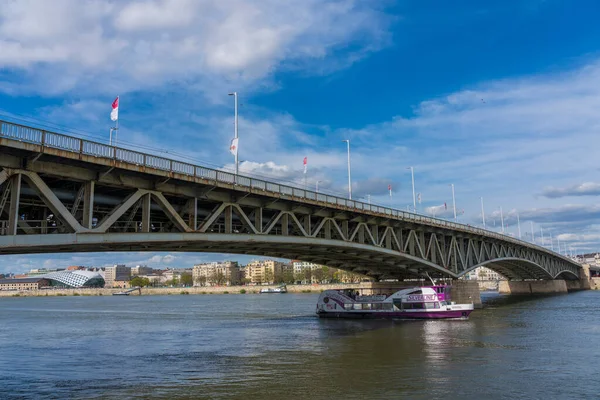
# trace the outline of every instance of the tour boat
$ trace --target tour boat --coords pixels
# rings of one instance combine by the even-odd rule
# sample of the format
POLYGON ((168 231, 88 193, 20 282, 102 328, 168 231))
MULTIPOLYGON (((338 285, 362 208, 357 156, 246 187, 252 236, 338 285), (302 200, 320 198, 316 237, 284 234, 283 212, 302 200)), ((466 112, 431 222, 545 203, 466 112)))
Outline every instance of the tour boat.
POLYGON ((276 288, 265 288, 260 290, 261 295, 262 294, 277 293, 287 293, 287 289, 285 285, 283 285, 276 288))
POLYGON ((390 295, 374 295, 362 296, 356 289, 328 290, 322 292, 318 300, 316 311, 319 317, 328 318, 390 318, 413 319, 467 319, 474 308, 473 304, 456 304, 450 301, 449 293, 450 286, 441 286, 418 287, 409 288, 400 290, 390 295))

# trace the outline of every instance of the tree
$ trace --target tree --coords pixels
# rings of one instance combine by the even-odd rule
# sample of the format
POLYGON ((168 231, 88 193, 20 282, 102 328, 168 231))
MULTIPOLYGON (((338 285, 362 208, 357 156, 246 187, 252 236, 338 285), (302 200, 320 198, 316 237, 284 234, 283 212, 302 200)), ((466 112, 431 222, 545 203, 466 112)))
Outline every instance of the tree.
POLYGON ((320 268, 316 268, 313 272, 313 275, 318 283, 322 283, 324 275, 324 272, 322 267, 318 267, 320 268))
POLYGON ((283 283, 290 284, 294 284, 295 282, 295 278, 293 272, 289 270, 287 270, 283 272, 281 276, 282 280, 283 283))
POLYGON ((197 278, 196 283, 201 286, 205 286, 207 281, 207 280, 206 276, 202 275, 197 278))
POLYGON ((307 268, 303 270, 304 278, 309 284, 312 282, 312 278, 313 272, 310 268, 307 268))
POLYGON ((148 278, 137 276, 136 276, 130 280, 130 286, 134 287, 138 286, 141 287, 145 287, 150 285, 150 281, 148 278))
POLYGON ((274 282, 274 272, 270 269, 265 269, 264 278, 265 283, 269 283, 269 284, 274 282))
POLYGON ((193 284, 193 278, 191 273, 186 273, 188 272, 181 274, 180 283, 186 287, 194 285, 193 284))
POLYGON ((165 284, 167 286, 176 286, 180 283, 179 282, 177 278, 178 277, 173 277, 173 279, 166 281, 165 284))
POLYGON ((218 270, 212 273, 210 277, 212 279, 210 279, 212 283, 217 285, 220 286, 226 283, 227 280, 225 275, 224 275, 222 271, 218 270))

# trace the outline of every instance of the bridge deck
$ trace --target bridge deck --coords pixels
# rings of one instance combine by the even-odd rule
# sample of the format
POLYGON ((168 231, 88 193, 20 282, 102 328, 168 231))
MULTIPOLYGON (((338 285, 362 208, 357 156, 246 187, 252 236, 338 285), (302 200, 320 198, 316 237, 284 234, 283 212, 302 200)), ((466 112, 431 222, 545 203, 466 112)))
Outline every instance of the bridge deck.
MULTIPOLYGON (((4 222, 3 234, 83 233, 136 232, 139 224, 147 231, 178 232, 271 234, 342 240, 348 242, 367 243, 399 252, 406 256, 420 256, 425 261, 451 270, 451 275, 465 273, 468 267, 484 261, 486 251, 499 257, 504 245, 506 255, 515 255, 517 250, 525 250, 561 265, 555 272, 566 269, 575 272, 579 266, 567 258, 537 245, 479 228, 331 195, 200 166, 0 120, 0 184, 4 190, 0 200, 0 215, 8 200, 9 184, 18 174, 23 196, 29 196, 27 201, 22 203, 20 213, 27 205, 28 221, 14 219, 11 231, 7 230, 10 220, 4 222), (44 225, 45 218, 35 208, 49 208, 60 221, 61 229, 53 230, 44 225), (497 250, 484 248, 484 243, 498 246, 497 250), (439 240, 439 236, 447 236, 449 244, 439 240), (434 241, 440 253, 430 249, 434 241), (98 217, 96 225, 92 221, 92 215, 98 217), (452 245, 458 253, 453 254, 452 245)), ((404 259, 402 264, 417 271, 415 260, 408 262, 404 259)), ((4 251, 21 251, 13 244, 6 244, 4 251)))

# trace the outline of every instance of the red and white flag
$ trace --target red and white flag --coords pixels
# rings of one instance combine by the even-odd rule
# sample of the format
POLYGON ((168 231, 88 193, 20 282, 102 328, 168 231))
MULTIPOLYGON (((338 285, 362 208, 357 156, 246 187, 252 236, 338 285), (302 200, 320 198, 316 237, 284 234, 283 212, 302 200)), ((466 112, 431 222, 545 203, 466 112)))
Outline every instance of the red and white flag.
POLYGON ((304 157, 303 162, 304 170, 304 174, 308 173, 307 172, 307 157, 304 157))
POLYGON ((233 138, 230 145, 230 149, 229 149, 232 155, 236 156, 238 153, 238 138, 233 138))
POLYGON ((114 101, 113 100, 112 106, 112 110, 110 116, 112 121, 117 121, 118 119, 119 98, 119 96, 118 95, 114 101))

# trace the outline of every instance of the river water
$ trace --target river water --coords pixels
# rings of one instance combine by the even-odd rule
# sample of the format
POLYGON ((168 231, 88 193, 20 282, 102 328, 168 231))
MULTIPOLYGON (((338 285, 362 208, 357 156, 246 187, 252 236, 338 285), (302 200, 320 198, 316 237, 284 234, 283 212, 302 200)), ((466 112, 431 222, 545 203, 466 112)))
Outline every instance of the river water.
POLYGON ((485 309, 475 311, 468 321, 370 321, 320 320, 313 315, 318 294, 74 297, 0 298, 0 399, 66 399, 70 398, 211 399, 396 399, 509 399, 600 398, 600 291, 587 291, 558 296, 517 299, 494 295, 483 295, 485 309))

